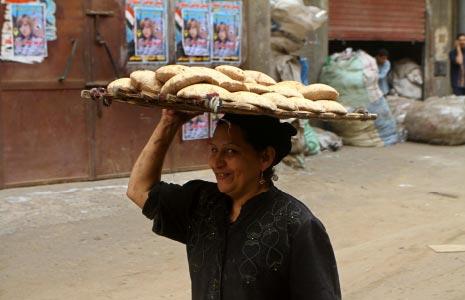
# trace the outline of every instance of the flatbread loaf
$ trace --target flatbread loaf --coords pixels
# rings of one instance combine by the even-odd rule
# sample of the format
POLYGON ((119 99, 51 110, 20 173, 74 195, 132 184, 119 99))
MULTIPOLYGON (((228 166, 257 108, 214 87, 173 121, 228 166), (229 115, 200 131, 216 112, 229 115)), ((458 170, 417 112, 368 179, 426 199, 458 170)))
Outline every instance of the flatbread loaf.
POLYGON ((168 94, 175 95, 182 89, 188 86, 199 83, 209 83, 210 79, 209 75, 202 75, 197 72, 187 71, 174 76, 169 80, 162 86, 160 94, 167 96, 168 94))
POLYGON ((276 110, 277 108, 276 104, 273 103, 272 100, 257 94, 249 92, 245 92, 241 91, 243 92, 239 92, 231 93, 231 94, 229 98, 224 100, 229 100, 232 102, 239 102, 251 104, 255 106, 263 109, 272 110, 276 110))
POLYGON ((322 105, 328 113, 329 112, 330 112, 338 114, 347 114, 348 112, 346 108, 342 105, 340 103, 336 102, 333 100, 319 100, 315 102, 318 103, 322 105))
POLYGON ((119 89, 121 92, 132 93, 136 92, 135 88, 132 86, 130 78, 121 78, 111 82, 107 87, 107 92, 112 95, 116 95, 119 89))
POLYGON ((289 111, 295 111, 299 110, 299 109, 295 102, 280 94, 271 92, 273 93, 265 93, 260 96, 265 97, 271 100, 275 103, 278 108, 289 111))
POLYGON ((272 78, 266 74, 258 71, 250 70, 245 70, 244 72, 246 76, 251 78, 255 80, 257 83, 268 86, 276 84, 276 81, 272 78))
POLYGON ((313 84, 306 86, 300 90, 304 97, 310 100, 335 100, 339 97, 339 93, 333 88, 330 86, 323 84, 318 84, 320 83, 316 84, 313 84))
POLYGON ((226 75, 232 79, 235 80, 239 81, 244 82, 245 78, 246 78, 245 74, 243 70, 234 66, 226 65, 220 65, 222 66, 218 66, 214 69, 226 75))
POLYGON ((139 70, 131 73, 130 76, 132 85, 136 89, 141 92, 145 92, 149 95, 155 95, 160 93, 161 88, 161 84, 156 78, 155 72, 148 70, 139 70))
POLYGON ((155 71, 156 75, 156 79, 163 83, 167 82, 170 79, 176 75, 180 74, 189 69, 189 67, 181 65, 167 65, 160 68, 155 71))
POLYGON ((205 98, 209 95, 214 94, 218 94, 220 98, 229 98, 231 93, 228 91, 216 85, 208 84, 200 83, 202 84, 196 84, 188 86, 182 89, 177 93, 177 97, 191 99, 200 99, 205 98))
POLYGON ((268 86, 260 85, 262 84, 252 83, 245 83, 246 86, 250 92, 258 94, 271 93, 272 91, 268 86))
POLYGON ((321 104, 315 101, 314 101, 299 97, 292 97, 288 99, 294 102, 295 102, 298 107, 300 111, 305 111, 309 112, 318 113, 326 112, 326 111, 325 107, 321 104))
POLYGON ((303 95, 295 89, 290 87, 277 85, 271 85, 273 86, 269 86, 269 87, 272 91, 280 94, 286 97, 299 97, 303 98, 303 95))
POLYGON ((248 89, 244 83, 236 80, 232 79, 226 75, 216 70, 205 67, 191 67, 189 72, 195 72, 195 73, 209 76, 208 83, 212 84, 217 85, 231 92, 244 91, 248 91, 248 89))
POLYGON ((300 92, 300 89, 304 88, 306 86, 300 82, 296 81, 282 81, 275 84, 278 86, 282 86, 292 88, 300 92))

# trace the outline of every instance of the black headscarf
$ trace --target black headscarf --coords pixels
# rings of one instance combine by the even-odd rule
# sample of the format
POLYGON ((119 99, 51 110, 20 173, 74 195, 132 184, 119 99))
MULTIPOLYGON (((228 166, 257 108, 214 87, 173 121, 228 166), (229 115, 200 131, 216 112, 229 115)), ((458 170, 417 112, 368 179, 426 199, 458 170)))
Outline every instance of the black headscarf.
POLYGON ((297 134, 296 129, 290 124, 286 122, 282 123, 276 118, 268 116, 246 115, 230 114, 228 113, 219 121, 238 126, 242 131, 247 142, 253 146, 256 151, 264 151, 269 145, 275 149, 276 155, 273 166, 279 163, 291 150, 292 145, 291 141, 291 137, 297 134))

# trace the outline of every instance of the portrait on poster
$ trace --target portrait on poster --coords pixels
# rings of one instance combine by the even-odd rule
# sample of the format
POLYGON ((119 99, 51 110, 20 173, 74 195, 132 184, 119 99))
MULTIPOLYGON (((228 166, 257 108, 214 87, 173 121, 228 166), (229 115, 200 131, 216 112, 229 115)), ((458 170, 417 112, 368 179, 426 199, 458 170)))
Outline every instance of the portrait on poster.
POLYGON ((242 19, 242 1, 211 1, 211 21, 213 33, 212 36, 212 61, 217 62, 227 62, 240 63, 241 59, 242 19))
POLYGON ((176 62, 187 63, 209 62, 211 59, 211 47, 210 16, 208 3, 195 3, 179 2, 178 5, 175 18, 176 22, 176 62))
POLYGON ((200 10, 194 10, 184 9, 182 13, 183 15, 183 37, 182 44, 184 51, 185 55, 190 56, 210 56, 210 49, 208 25, 208 12, 200 10))
POLYGON ((32 3, 30 4, 11 4, 11 17, 13 28, 12 32, 13 34, 13 55, 16 57, 47 57, 46 24, 46 16, 45 5, 42 3, 32 3))
POLYGON ((239 33, 240 25, 235 15, 221 14, 213 14, 213 26, 214 30, 213 47, 213 60, 239 60, 240 54, 240 37, 239 33))
POLYGON ((183 125, 182 130, 182 140, 185 141, 193 140, 208 139, 209 137, 209 116, 208 112, 198 116, 192 119, 183 125))
POLYGON ((135 44, 135 56, 149 56, 156 57, 155 60, 160 61, 164 61, 167 55, 166 50, 167 52, 165 33, 164 11, 161 9, 146 7, 135 7, 135 24, 134 28, 135 32, 134 36, 136 37, 135 44))

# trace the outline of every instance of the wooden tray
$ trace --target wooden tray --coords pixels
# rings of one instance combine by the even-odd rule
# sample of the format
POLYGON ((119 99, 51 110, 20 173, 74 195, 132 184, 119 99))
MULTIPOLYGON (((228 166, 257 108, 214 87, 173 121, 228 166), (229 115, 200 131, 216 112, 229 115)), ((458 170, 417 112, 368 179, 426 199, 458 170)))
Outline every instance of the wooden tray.
POLYGON ((95 89, 81 91, 81 97, 85 99, 90 99, 96 101, 101 101, 106 106, 110 106, 113 101, 121 102, 141 106, 168 108, 178 110, 217 113, 230 113, 256 115, 267 115, 282 119, 296 118, 301 119, 341 120, 358 121, 367 121, 376 119, 378 115, 367 113, 369 112, 359 110, 356 112, 344 114, 339 114, 327 112, 325 113, 315 113, 303 111, 288 111, 280 109, 272 111, 262 109, 246 103, 242 103, 222 101, 217 94, 208 95, 206 98, 197 100, 179 98, 173 95, 168 95, 167 97, 155 96, 156 97, 140 94, 126 93, 119 90, 115 96, 110 94, 103 88, 93 88, 95 89))

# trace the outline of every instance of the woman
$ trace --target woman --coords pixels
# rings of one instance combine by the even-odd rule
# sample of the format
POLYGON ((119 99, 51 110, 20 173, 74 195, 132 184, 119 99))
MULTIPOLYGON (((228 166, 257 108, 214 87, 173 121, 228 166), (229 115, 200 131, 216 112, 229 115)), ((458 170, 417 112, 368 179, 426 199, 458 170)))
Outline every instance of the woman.
POLYGON ((161 33, 157 30, 155 22, 154 22, 148 18, 144 18, 140 23, 140 28, 141 32, 137 44, 136 54, 144 56, 155 55, 164 55, 164 50, 161 33))
POLYGON ((178 129, 192 116, 171 111, 164 111, 161 120, 137 161, 131 175, 128 188, 128 197, 136 203, 147 217, 154 220, 153 231, 158 234, 186 244, 192 287, 192 299, 268 299, 340 299, 340 292, 336 264, 331 244, 323 226, 301 202, 273 186, 273 168, 291 149, 291 137, 297 133, 291 125, 268 116, 244 116, 227 114, 219 121, 210 146, 209 165, 216 177, 217 184, 198 180, 191 181, 182 186, 160 182, 161 171, 165 154, 178 129))

